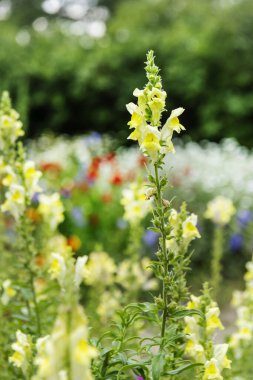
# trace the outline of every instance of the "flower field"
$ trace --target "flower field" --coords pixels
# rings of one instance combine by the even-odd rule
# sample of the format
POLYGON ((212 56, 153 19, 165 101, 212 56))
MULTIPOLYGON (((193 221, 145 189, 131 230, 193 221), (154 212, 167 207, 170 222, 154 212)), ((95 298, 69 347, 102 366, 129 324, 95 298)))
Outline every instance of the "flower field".
POLYGON ((1 186, 0 243, 1 247, 0 342, 0 380, 189 380, 251 380, 253 371, 252 357, 253 321, 253 262, 251 258, 253 245, 253 153, 232 139, 226 139, 221 144, 181 142, 181 135, 190 134, 181 123, 182 107, 171 110, 153 52, 149 51, 145 68, 147 83, 143 89, 134 89, 132 101, 126 107, 130 115, 128 140, 133 140, 131 147, 121 147, 115 139, 95 133, 75 138, 44 136, 32 141, 23 141, 24 130, 18 114, 12 107, 8 92, 3 92, 0 107, 0 176, 1 186), (223 311, 234 310, 228 326, 223 319, 223 311))

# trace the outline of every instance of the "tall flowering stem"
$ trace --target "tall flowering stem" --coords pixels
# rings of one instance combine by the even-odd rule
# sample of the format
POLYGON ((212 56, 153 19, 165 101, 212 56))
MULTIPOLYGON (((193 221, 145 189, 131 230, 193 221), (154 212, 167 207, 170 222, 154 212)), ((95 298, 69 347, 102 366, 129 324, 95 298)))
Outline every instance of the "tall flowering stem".
MULTIPOLYGON (((160 243, 161 255, 161 259, 163 263, 164 273, 164 279, 167 279, 168 277, 168 258, 166 244, 166 229, 165 227, 166 223, 165 219, 166 217, 166 213, 164 203, 165 202, 162 197, 162 190, 164 185, 163 184, 159 177, 159 169, 158 164, 154 164, 155 174, 155 179, 157 192, 155 197, 157 205, 156 209, 157 215, 159 222, 159 227, 161 234, 160 243)), ((163 300, 163 314, 161 332, 161 337, 164 337, 165 333, 167 314, 167 295, 166 282, 167 281, 163 280, 163 285, 162 283, 163 288, 162 292, 163 300)))
POLYGON ((158 68, 154 61, 154 55, 151 50, 147 55, 147 60, 145 68, 148 82, 143 90, 135 89, 133 93, 138 99, 137 104, 129 103, 127 108, 131 115, 131 119, 128 124, 133 131, 128 138, 137 141, 143 154, 149 158, 148 179, 146 194, 147 201, 154 200, 152 225, 150 229, 160 234, 159 248, 156 254, 157 260, 152 261, 151 266, 155 275, 162 282, 162 294, 154 299, 155 303, 152 307, 158 312, 159 317, 153 317, 160 327, 160 335, 156 341, 159 348, 159 354, 151 363, 152 371, 172 375, 174 370, 182 363, 181 349, 177 349, 182 346, 183 338, 182 315, 189 313, 184 307, 183 303, 187 298, 188 292, 186 284, 186 275, 190 260, 190 254, 188 254, 188 246, 193 239, 200 237, 199 233, 196 227, 197 221, 197 216, 193 214, 189 215, 186 209, 186 204, 181 205, 180 213, 171 208, 170 202, 164 198, 164 193, 168 186, 168 178, 161 173, 164 169, 164 160, 167 155, 175 152, 172 140, 173 132, 179 133, 185 129, 180 123, 179 116, 185 111, 181 107, 173 110, 166 122, 162 126, 162 115, 165 110, 166 93, 162 88, 162 83, 158 68), (173 348, 169 343, 171 335, 171 331, 175 332, 172 339, 174 343, 173 348), (168 329, 168 320, 171 324, 168 329), (163 361, 166 356, 166 365, 163 361))
POLYGON ((222 279, 222 264, 221 262, 223 253, 224 237, 224 230, 226 226, 230 221, 236 210, 231 200, 222 196, 218 196, 208 203, 205 213, 205 218, 212 220, 215 225, 211 263, 211 283, 213 290, 213 295, 216 299, 219 292, 222 279))

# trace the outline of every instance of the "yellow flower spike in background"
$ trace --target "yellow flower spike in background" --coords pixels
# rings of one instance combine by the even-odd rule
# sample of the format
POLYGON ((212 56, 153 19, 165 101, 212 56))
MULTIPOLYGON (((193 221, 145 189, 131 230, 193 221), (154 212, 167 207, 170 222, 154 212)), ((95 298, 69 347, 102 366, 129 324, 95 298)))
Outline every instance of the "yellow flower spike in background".
POLYGON ((208 203, 206 211, 204 215, 207 219, 211 219, 214 223, 218 225, 223 226, 229 223, 233 215, 235 214, 236 210, 231 199, 227 198, 223 196, 218 196, 208 203))
POLYGON ((220 286, 222 279, 222 262, 224 233, 224 229, 231 220, 236 211, 236 210, 231 199, 227 198, 223 196, 218 196, 207 204, 207 208, 204 214, 204 217, 211 220, 215 224, 215 228, 214 232, 212 253, 211 266, 211 280, 210 280, 213 290, 213 295, 216 299, 219 293, 220 286))
POLYGON ((55 230, 60 223, 63 222, 64 218, 64 209, 58 193, 55 193, 50 195, 42 194, 39 195, 39 203, 38 212, 42 215, 44 219, 48 224, 52 230, 55 230))
POLYGON ((151 209, 152 200, 146 200, 146 188, 143 183, 143 185, 136 183, 131 183, 127 188, 123 189, 122 194, 121 203, 124 208, 124 219, 130 223, 134 223, 138 222, 144 218, 150 212, 152 208, 151 209))
POLYGON ((19 330, 16 333, 16 342, 14 342, 11 346, 14 352, 9 358, 9 362, 13 364, 16 367, 21 368, 22 372, 26 377, 29 371, 30 362, 32 354, 32 345, 30 336, 26 335, 19 330))

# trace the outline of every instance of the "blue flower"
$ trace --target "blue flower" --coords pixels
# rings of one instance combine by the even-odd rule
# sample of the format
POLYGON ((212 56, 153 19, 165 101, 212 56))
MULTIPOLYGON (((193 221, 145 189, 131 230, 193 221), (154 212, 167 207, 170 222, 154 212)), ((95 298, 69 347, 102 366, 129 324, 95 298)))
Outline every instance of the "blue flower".
POLYGON ((251 211, 249 210, 240 210, 237 215, 237 220, 240 227, 244 227, 253 220, 253 215, 251 211))
POLYGON ((243 239, 242 235, 238 234, 240 233, 236 233, 232 235, 230 239, 229 246, 230 244, 230 249, 233 251, 237 251, 241 249, 243 244, 243 239))
POLYGON ((151 230, 146 230, 148 231, 145 231, 143 238, 144 243, 148 246, 152 247, 156 245, 158 240, 159 234, 151 230))

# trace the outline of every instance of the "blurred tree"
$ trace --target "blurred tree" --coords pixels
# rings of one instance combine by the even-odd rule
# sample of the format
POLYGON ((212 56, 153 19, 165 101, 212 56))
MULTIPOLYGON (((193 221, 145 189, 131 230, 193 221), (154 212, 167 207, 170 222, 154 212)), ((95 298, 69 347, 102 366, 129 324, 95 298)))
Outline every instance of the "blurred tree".
POLYGON ((17 25, 24 26, 31 25, 33 21, 44 13, 42 10, 41 5, 42 1, 40 0, 11 0, 12 15, 12 19, 14 23, 17 23, 17 25))
POLYGON ((90 2, 86 13, 69 13, 78 18, 65 17, 63 13, 47 16, 38 23, 27 25, 43 13, 37 0, 13 0, 13 17, 0 23, 0 89, 10 89, 22 114, 27 117, 30 135, 36 135, 46 128, 56 132, 81 133, 91 129, 103 132, 117 131, 118 135, 124 139, 128 133, 126 126, 128 118, 125 105, 132 97, 131 90, 136 84, 139 88, 144 84, 142 74, 143 58, 148 49, 155 49, 159 65, 162 69, 165 84, 168 85, 168 104, 170 108, 179 104, 187 108, 183 121, 191 131, 190 135, 195 139, 209 138, 215 140, 228 136, 235 136, 242 144, 253 145, 252 123, 253 117, 253 58, 253 2, 249 0, 105 0, 90 2), (20 3, 33 3, 30 12, 22 14, 20 3), (111 15, 107 22, 107 31, 102 38, 108 14, 103 5, 110 7, 111 15), (23 21, 18 21, 18 12, 23 17, 23 21))

